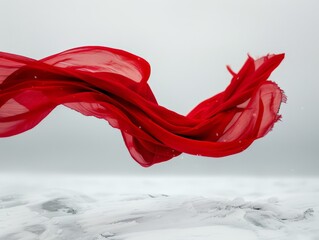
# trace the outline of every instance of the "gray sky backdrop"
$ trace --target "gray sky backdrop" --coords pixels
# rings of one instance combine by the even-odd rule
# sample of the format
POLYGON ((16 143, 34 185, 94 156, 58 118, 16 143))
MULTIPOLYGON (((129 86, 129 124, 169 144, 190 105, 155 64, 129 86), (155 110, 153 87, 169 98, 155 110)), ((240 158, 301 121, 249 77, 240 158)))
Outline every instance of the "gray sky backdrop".
POLYGON ((315 0, 239 0, 235 1, 225 0, 192 0, 116 0, 53 0, 0 0, 0 50, 28 56, 38 59, 71 48, 86 45, 102 45, 127 50, 148 60, 152 67, 152 74, 149 82, 160 104, 175 111, 185 114, 201 101, 223 90, 228 84, 231 78, 225 67, 228 63, 235 71, 240 68, 246 59, 248 53, 254 57, 262 56, 268 53, 286 53, 286 58, 270 79, 276 81, 288 96, 288 103, 282 106, 281 111, 283 118, 265 138, 257 141, 245 152, 225 158, 216 159, 192 156, 184 154, 168 162, 144 169, 132 160, 125 147, 119 131, 110 127, 107 122, 89 117, 85 117, 69 109, 59 107, 33 130, 11 138, 0 139, 0 171, 40 171, 115 174, 119 173, 138 174, 248 174, 319 175, 318 151, 319 117, 318 107, 319 23, 319 2, 315 0))

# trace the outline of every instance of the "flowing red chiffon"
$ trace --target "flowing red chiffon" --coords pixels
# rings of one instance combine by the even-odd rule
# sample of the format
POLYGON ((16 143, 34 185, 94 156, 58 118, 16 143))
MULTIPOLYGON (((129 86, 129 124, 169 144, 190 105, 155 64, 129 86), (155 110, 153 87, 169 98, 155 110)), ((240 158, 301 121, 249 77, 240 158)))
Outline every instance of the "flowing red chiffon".
POLYGON ((121 132, 126 145, 132 157, 141 165, 145 167, 168 160, 183 153, 213 157, 222 157, 240 152, 247 148, 253 141, 266 135, 280 117, 278 113, 281 103, 286 100, 283 92, 275 83, 267 80, 271 73, 280 63, 284 59, 284 54, 268 55, 255 60, 249 57, 239 72, 235 73, 229 68, 232 78, 231 83, 224 91, 202 102, 197 106, 186 116, 181 115, 163 107, 158 104, 147 82, 150 74, 150 65, 143 59, 125 51, 105 47, 89 46, 72 49, 38 60, 8 53, 0 52, 0 137, 9 137, 26 131, 34 127, 52 111, 59 104, 75 110, 87 116, 92 116, 106 120, 113 127, 118 128, 121 132))

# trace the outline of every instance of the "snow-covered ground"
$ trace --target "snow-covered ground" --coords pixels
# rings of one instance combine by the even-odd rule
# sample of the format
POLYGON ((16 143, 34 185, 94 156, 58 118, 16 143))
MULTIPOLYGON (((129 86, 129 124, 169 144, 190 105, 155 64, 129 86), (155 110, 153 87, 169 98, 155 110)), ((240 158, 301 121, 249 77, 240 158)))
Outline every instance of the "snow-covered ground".
POLYGON ((221 240, 292 239, 319 240, 319 178, 280 178, 262 177, 258 178, 226 176, 218 177, 150 177, 67 175, 37 175, 15 174, 0 174, 0 240, 7 240, 76 240, 182 240, 199 240, 216 239, 221 240))

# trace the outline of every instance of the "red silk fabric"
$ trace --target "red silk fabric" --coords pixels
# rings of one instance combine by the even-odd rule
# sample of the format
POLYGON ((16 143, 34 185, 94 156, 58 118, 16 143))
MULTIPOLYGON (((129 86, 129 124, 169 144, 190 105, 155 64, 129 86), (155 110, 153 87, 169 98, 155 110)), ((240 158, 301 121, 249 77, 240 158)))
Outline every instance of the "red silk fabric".
POLYGON ((75 110, 87 116, 93 116, 108 121, 111 126, 120 130, 128 150, 133 158, 141 165, 145 167, 168 160, 183 153, 213 157, 222 157, 240 152, 247 148, 253 141, 266 135, 280 117, 278 113, 281 103, 285 100, 285 96, 276 84, 268 80, 271 73, 280 63, 284 59, 284 54, 270 55, 255 60, 249 57, 239 72, 235 73, 229 68, 232 78, 231 83, 224 91, 202 102, 197 106, 186 116, 181 115, 163 107, 158 104, 147 82, 150 74, 150 66, 145 60, 135 55, 121 50, 104 47, 91 46, 72 49, 38 60, 7 53, 0 53, 0 137, 9 137, 26 131, 34 127, 52 111, 59 104, 75 110))

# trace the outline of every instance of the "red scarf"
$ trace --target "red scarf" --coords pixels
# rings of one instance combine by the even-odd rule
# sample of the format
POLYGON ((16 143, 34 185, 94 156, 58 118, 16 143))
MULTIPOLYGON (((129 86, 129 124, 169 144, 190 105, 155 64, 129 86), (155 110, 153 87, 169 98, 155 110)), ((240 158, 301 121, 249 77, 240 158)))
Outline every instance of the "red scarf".
POLYGON ((185 117, 158 104, 147 82, 150 74, 150 67, 147 61, 135 55, 121 50, 104 47, 90 46, 71 49, 40 60, 36 60, 8 53, 0 53, 0 137, 7 137, 21 133, 34 127, 57 106, 62 104, 87 116, 94 116, 108 121, 111 126, 120 129, 126 145, 132 157, 141 165, 145 167, 168 160, 183 153, 213 157, 222 157, 240 152, 247 148, 253 141, 266 135, 280 117, 278 113, 281 104, 286 98, 282 91, 275 83, 267 80, 271 73, 280 63, 284 59, 284 54, 270 55, 255 60, 249 57, 240 71, 236 74, 229 68, 232 78, 231 83, 224 91, 200 103, 185 117))

